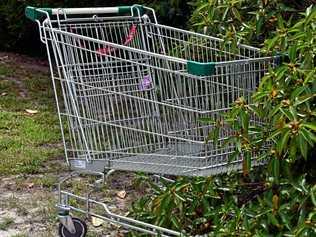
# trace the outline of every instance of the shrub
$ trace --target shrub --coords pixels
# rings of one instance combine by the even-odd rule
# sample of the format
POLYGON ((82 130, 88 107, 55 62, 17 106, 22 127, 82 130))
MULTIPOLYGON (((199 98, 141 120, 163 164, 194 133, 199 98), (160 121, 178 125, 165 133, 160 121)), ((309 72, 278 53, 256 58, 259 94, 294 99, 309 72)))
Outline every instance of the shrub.
MULTIPOLYGON (((285 179, 276 187, 268 179, 262 182, 242 183, 236 181, 237 176, 225 176, 213 178, 193 178, 195 179, 181 178, 177 179, 175 183, 169 183, 162 181, 162 186, 158 186, 154 183, 150 183, 153 193, 143 197, 134 204, 132 209, 133 217, 145 221, 161 226, 182 232, 185 236, 200 235, 208 234, 210 236, 312 236, 316 234, 315 230, 316 226, 315 222, 316 214, 316 186, 306 183, 304 176, 299 177, 292 181, 285 179)), ((138 232, 135 236, 139 236, 138 232)))
MULTIPOLYGON (((231 112, 226 115, 228 119, 228 125, 235 129, 238 135, 231 138, 236 145, 236 153, 242 153, 244 157, 249 157, 254 151, 259 149, 264 146, 267 142, 271 144, 270 149, 263 153, 264 158, 270 158, 271 162, 271 170, 272 174, 277 180, 280 175, 280 166, 285 167, 301 159, 314 159, 310 154, 315 145, 316 139, 316 123, 315 102, 316 94, 315 57, 316 49, 315 44, 316 40, 316 36, 315 32, 316 28, 316 8, 309 7, 301 20, 297 21, 293 26, 287 28, 282 17, 279 18, 274 37, 265 41, 265 47, 263 51, 272 54, 283 52, 283 61, 278 68, 270 70, 261 81, 258 90, 253 97, 255 103, 250 105, 243 98, 239 98, 235 103, 231 112), (260 118, 266 123, 261 126, 251 127, 249 123, 249 118, 255 116, 260 118)), ((290 175, 290 170, 286 175, 290 175)))
MULTIPOLYGON (((214 18, 223 17, 223 22, 212 22, 218 26, 206 30, 212 31, 225 37, 227 43, 252 42, 265 45, 263 53, 269 55, 282 52, 282 60, 278 68, 270 69, 261 82, 257 92, 253 95, 254 104, 250 104, 243 98, 237 99, 229 113, 225 114, 225 121, 208 121, 219 127, 209 136, 215 138, 222 126, 229 126, 236 131, 229 141, 236 143, 235 155, 242 155, 244 159, 243 172, 239 173, 211 178, 179 178, 173 183, 162 182, 162 187, 149 183, 154 193, 144 197, 133 205, 132 214, 136 218, 179 231, 185 231, 186 235, 207 234, 214 236, 310 236, 316 235, 316 194, 315 157, 316 127, 316 81, 315 74, 316 8, 308 7, 303 14, 280 9, 285 1, 264 1, 256 5, 246 1, 231 0, 221 1, 199 1, 206 3, 194 12, 203 18, 203 9, 209 6, 206 17, 214 18), (259 23, 250 14, 256 15, 262 10, 262 4, 270 4, 280 10, 275 21, 267 26, 266 17, 254 36, 252 32, 241 29, 243 25, 254 27, 259 23), (272 145, 262 153, 260 158, 265 158, 270 161, 267 167, 252 169, 250 158, 254 151, 260 150, 268 142, 272 145), (260 118, 266 122, 261 126, 252 127, 249 122, 253 115, 260 118), (280 8, 275 6, 281 2, 280 8), (239 20, 238 12, 242 12, 239 20), (231 17, 233 22, 227 22, 231 17)), ((193 24, 203 29, 206 22, 193 24)))
POLYGON ((39 39, 37 25, 32 22, 27 20, 24 15, 24 11, 25 7, 29 5, 36 6, 42 6, 49 5, 51 2, 54 7, 58 4, 58 2, 52 1, 43 1, 39 5, 38 1, 32 0, 21 1, 15 0, 4 0, 0 2, 0 50, 5 51, 11 51, 31 54, 36 55, 41 55, 44 51, 39 39))
POLYGON ((283 0, 209 0, 199 0, 193 3, 196 8, 191 18, 192 26, 197 30, 202 31, 225 38, 228 42, 233 41, 246 43, 250 43, 252 45, 260 45, 266 39, 274 35, 273 33, 277 26, 276 22, 281 18, 285 19, 288 26, 300 16, 300 12, 310 5, 314 0, 305 1, 293 0, 295 1, 283 0))

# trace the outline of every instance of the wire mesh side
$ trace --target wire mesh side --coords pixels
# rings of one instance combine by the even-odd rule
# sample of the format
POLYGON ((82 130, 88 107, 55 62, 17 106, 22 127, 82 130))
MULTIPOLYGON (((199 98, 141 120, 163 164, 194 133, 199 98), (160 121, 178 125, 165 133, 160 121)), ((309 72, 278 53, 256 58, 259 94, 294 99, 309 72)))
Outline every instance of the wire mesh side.
MULTIPOLYGON (((148 50, 148 42, 147 37, 145 34, 145 27, 141 18, 137 17, 124 17, 124 18, 112 20, 114 19, 103 18, 103 20, 98 20, 98 18, 82 21, 74 19, 70 22, 65 21, 59 25, 59 29, 68 32, 92 38, 127 46, 135 48, 144 50, 148 50)), ((105 53, 106 53, 107 48, 99 51, 105 53)))
POLYGON ((260 51, 256 48, 244 45, 239 45, 235 46, 231 43, 227 43, 221 39, 184 30, 163 25, 151 23, 147 17, 145 20, 145 28, 149 43, 149 50, 153 52, 166 54, 167 55, 199 62, 212 62, 214 63, 231 61, 236 60, 251 59, 260 57, 260 51))
MULTIPOLYGON (((66 148, 69 158, 87 160, 91 162, 104 161, 102 165, 110 168, 146 171, 150 172, 187 175, 203 175, 226 170, 230 155, 233 151, 233 143, 224 149, 221 145, 231 134, 230 129, 223 129, 220 134, 219 142, 205 144, 205 138, 213 129, 212 125, 206 125, 200 121, 202 116, 217 119, 221 117, 220 113, 229 109, 229 105, 236 99, 241 96, 249 98, 263 75, 273 63, 273 59, 259 59, 255 61, 234 64, 218 65, 213 76, 205 77, 199 77, 191 75, 186 72, 186 63, 133 48, 129 48, 55 29, 47 29, 48 39, 56 57, 58 73, 54 78, 61 86, 64 104, 60 114, 68 124, 69 136, 70 140, 66 148), (108 48, 108 52, 100 52, 99 48, 108 48)), ((232 162, 240 166, 242 157, 238 157, 232 162)))
POLYGON ((92 18, 83 22, 75 18, 69 22, 65 21, 58 27, 65 31, 85 36, 135 48, 166 55, 199 62, 223 62, 236 60, 260 58, 260 51, 256 48, 244 45, 233 46, 232 44, 226 43, 221 39, 184 30, 159 24, 151 23, 150 18, 145 15, 141 18, 137 17, 132 17, 112 20, 105 18, 100 18, 103 20, 98 20, 98 18, 92 18))

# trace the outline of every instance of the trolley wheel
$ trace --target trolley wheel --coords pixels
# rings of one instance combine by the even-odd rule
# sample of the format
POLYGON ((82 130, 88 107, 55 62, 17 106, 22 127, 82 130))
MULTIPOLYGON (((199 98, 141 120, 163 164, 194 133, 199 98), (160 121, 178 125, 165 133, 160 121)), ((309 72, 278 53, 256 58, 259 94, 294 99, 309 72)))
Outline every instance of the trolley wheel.
POLYGON ((74 224, 76 232, 74 233, 69 232, 65 226, 61 223, 59 225, 58 232, 60 237, 85 237, 87 233, 87 226, 85 222, 77 218, 72 218, 72 220, 74 224))

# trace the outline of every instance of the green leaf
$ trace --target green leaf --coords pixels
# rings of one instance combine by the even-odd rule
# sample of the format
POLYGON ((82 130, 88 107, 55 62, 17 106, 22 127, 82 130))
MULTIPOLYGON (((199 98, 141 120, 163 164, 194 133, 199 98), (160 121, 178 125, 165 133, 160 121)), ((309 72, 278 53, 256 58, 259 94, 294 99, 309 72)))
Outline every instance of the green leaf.
POLYGON ((210 208, 210 204, 207 199, 208 198, 202 198, 203 209, 205 210, 209 210, 211 207, 210 208))
POLYGON ((292 160, 295 160, 296 158, 297 149, 296 138, 292 139, 289 146, 290 148, 289 155, 292 160))
POLYGON ((269 140, 273 140, 273 139, 281 134, 281 131, 280 130, 276 130, 266 139, 269 140))
POLYGON ((302 87, 297 87, 291 94, 291 98, 289 98, 293 101, 301 94, 306 90, 306 87, 304 86, 300 86, 302 87))
POLYGON ((311 190, 311 198, 314 206, 316 207, 316 185, 314 185, 311 190))
MULTIPOLYGON (((282 78, 282 82, 284 78, 288 73, 288 66, 284 65, 281 66, 275 71, 276 75, 276 80, 281 81, 282 78)), ((281 58, 283 58, 286 56, 281 56, 281 58)))
POLYGON ((292 121, 293 120, 297 120, 297 113, 296 109, 292 106, 290 106, 289 109, 290 112, 293 117, 292 121))
POLYGON ((279 36, 277 36, 271 39, 266 41, 267 45, 267 48, 270 50, 275 47, 276 44, 279 39, 279 36))
POLYGON ((239 150, 235 150, 234 152, 230 154, 228 160, 229 158, 229 162, 231 162, 235 160, 237 156, 238 157, 240 154, 241 153, 237 151, 239 150))
POLYGON ((215 124, 215 120, 212 118, 206 117, 202 117, 197 119, 199 120, 197 121, 204 123, 211 124, 215 124))
POLYGON ((237 151, 240 153, 242 152, 242 147, 241 149, 242 146, 240 141, 237 141, 236 144, 237 151))
POLYGON ((316 12, 314 8, 313 10, 313 5, 312 5, 306 9, 306 16, 307 16, 305 21, 304 24, 307 25, 314 19, 315 21, 316 16, 316 12))
POLYGON ((279 113, 280 108, 282 108, 282 104, 280 104, 276 106, 271 112, 271 114, 270 112, 267 116, 270 118, 274 116, 278 111, 279 113))
POLYGON ((215 145, 216 143, 217 145, 219 137, 220 129, 217 125, 209 134, 206 139, 205 142, 208 143, 211 139, 215 145))
POLYGON ((278 183, 280 172, 280 162, 278 158, 273 158, 272 161, 272 169, 273 175, 275 178, 278 183))
POLYGON ((282 221, 286 227, 289 231, 291 230, 290 223, 290 218, 288 214, 286 213, 282 213, 281 211, 280 216, 282 220, 282 221))
POLYGON ((223 15, 222 16, 222 21, 225 21, 228 13, 229 12, 229 8, 228 6, 225 10, 223 15))
POLYGON ((312 148, 313 147, 315 142, 316 142, 316 136, 311 132, 305 128, 303 127, 301 127, 300 130, 300 132, 304 138, 309 144, 312 148))
POLYGON ((316 123, 314 122, 312 123, 303 123, 302 126, 310 129, 314 131, 316 131, 316 123))
POLYGON ((239 20, 241 23, 242 21, 241 16, 238 10, 234 7, 233 6, 231 10, 235 18, 239 20))
POLYGON ((175 197, 182 202, 185 202, 185 199, 178 194, 176 193, 174 193, 175 197))
POLYGON ((308 152, 307 142, 302 134, 299 134, 299 140, 300 150, 302 155, 306 160, 307 158, 307 150, 308 152))
POLYGON ((288 109, 280 108, 280 110, 288 119, 289 120, 291 121, 295 119, 293 116, 293 115, 288 109))
POLYGON ((269 94, 269 92, 267 91, 257 91, 259 92, 255 93, 253 97, 256 102, 258 102, 262 100, 263 99, 267 98, 269 94))
POLYGON ((278 21, 278 28, 282 29, 285 28, 284 20, 282 16, 279 14, 277 15, 278 21))
POLYGON ((304 85, 305 85, 311 81, 314 81, 315 79, 315 74, 316 74, 315 70, 311 70, 307 75, 304 81, 304 85))
POLYGON ((297 106, 306 102, 310 100, 316 96, 314 95, 310 96, 308 95, 306 96, 305 96, 298 98, 294 104, 294 106, 297 106))
POLYGON ((248 133, 249 123, 249 115, 247 111, 241 111, 240 115, 242 127, 246 133, 248 133))
POLYGON ((268 213, 268 218, 271 224, 273 224, 275 226, 279 226, 279 223, 275 216, 270 213, 268 213))
POLYGON ((248 175, 251 169, 251 157, 249 153, 250 152, 246 152, 244 155, 243 162, 243 175, 246 176, 248 175))
POLYGON ((181 227, 179 226, 181 226, 180 223, 180 222, 176 216, 172 216, 171 219, 172 224, 176 227, 177 230, 181 230, 181 227))
MULTIPOLYGON (((258 35, 263 31, 261 31, 263 23, 264 23, 264 18, 263 17, 259 17, 259 19, 257 19, 256 24, 256 34, 258 35)), ((271 44, 271 47, 267 47, 270 48, 273 46, 271 44)))
POLYGON ((289 130, 286 131, 286 132, 281 135, 283 135, 279 141, 278 140, 277 147, 278 151, 281 153, 285 150, 286 150, 287 145, 290 135, 291 131, 289 130))
POLYGON ((291 45, 288 51, 288 55, 291 62, 295 62, 296 61, 297 47, 298 46, 294 45, 292 47, 291 45))

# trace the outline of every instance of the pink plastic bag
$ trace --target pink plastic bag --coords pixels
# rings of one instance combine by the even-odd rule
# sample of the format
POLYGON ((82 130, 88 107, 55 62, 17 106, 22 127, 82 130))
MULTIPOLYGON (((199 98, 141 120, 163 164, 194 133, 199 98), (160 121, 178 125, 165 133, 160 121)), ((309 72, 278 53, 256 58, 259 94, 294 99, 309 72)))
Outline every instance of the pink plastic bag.
MULTIPOLYGON (((129 33, 125 40, 123 45, 126 46, 131 42, 132 42, 135 37, 137 33, 137 27, 136 25, 132 25, 129 31, 129 33)), ((104 55, 109 55, 110 53, 115 51, 117 49, 110 47, 106 47, 104 48, 100 48, 96 50, 99 54, 104 55)))

